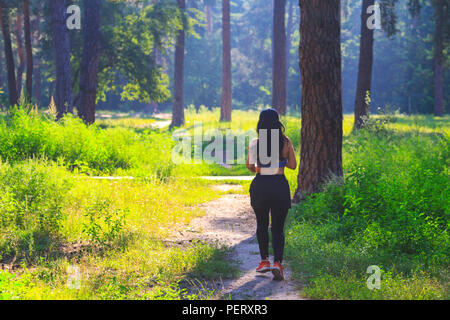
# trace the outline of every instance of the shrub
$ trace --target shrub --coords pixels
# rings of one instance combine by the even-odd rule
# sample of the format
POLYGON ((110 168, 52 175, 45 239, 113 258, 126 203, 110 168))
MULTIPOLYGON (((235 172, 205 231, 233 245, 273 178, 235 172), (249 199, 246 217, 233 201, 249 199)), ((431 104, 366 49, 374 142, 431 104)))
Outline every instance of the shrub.
POLYGON ((324 186, 322 192, 311 196, 292 210, 291 223, 288 231, 287 252, 291 259, 302 262, 300 269, 315 279, 319 279, 323 273, 337 277, 344 274, 361 279, 369 265, 378 265, 395 276, 401 273, 406 279, 419 270, 427 270, 432 277, 437 277, 444 281, 448 273, 450 242, 448 231, 450 200, 449 169, 450 142, 448 138, 439 134, 427 134, 401 133, 377 127, 359 131, 350 136, 344 143, 344 167, 346 171, 343 180, 332 180, 324 186))
POLYGON ((83 232, 87 234, 89 238, 97 244, 103 245, 108 244, 118 239, 123 229, 125 223, 126 211, 124 210, 112 208, 110 200, 101 200, 94 203, 87 208, 85 215, 88 221, 83 224, 83 232))
POLYGON ((31 258, 36 255, 50 249, 58 244, 58 234, 63 217, 64 196, 70 183, 65 170, 59 168, 55 165, 51 165, 33 160, 11 166, 3 163, 0 166, 0 259, 6 259, 14 256, 31 258))
POLYGON ((0 120, 0 157, 3 161, 16 162, 35 157, 41 157, 56 161, 60 160, 73 171, 91 174, 110 174, 129 170, 138 175, 155 175, 161 179, 170 176, 174 165, 170 160, 171 150, 174 143, 168 133, 158 133, 148 130, 138 134, 135 129, 118 127, 103 129, 95 125, 87 126, 79 119, 69 114, 59 121, 55 122, 44 114, 28 113, 23 109, 14 109, 10 114, 0 120))

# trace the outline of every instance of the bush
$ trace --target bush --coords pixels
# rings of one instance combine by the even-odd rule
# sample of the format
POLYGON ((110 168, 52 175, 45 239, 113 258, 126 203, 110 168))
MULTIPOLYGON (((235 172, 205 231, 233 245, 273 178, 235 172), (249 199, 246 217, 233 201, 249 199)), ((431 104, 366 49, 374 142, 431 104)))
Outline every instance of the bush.
POLYGON ((344 142, 345 180, 332 180, 323 187, 323 192, 311 196, 292 210, 291 225, 288 232, 287 251, 291 258, 302 263, 301 270, 320 283, 319 278, 326 274, 338 277, 344 274, 361 279, 369 265, 377 265, 390 272, 408 277, 420 270, 427 270, 432 277, 443 279, 448 276, 450 241, 448 233, 448 225, 450 202, 448 195, 450 191, 449 178, 450 141, 447 137, 437 134, 418 135, 411 133, 400 133, 378 128, 374 132, 372 128, 355 133, 344 142))
POLYGON ((170 160, 170 153, 174 142, 168 133, 156 133, 148 130, 138 134, 134 129, 117 127, 102 129, 95 125, 87 126, 79 119, 69 114, 59 121, 55 122, 44 114, 28 113, 23 109, 15 109, 7 116, 0 120, 0 157, 3 161, 16 162, 35 157, 42 157, 56 161, 60 160, 69 168, 77 172, 82 172, 90 174, 111 174, 128 170, 141 175, 155 175, 160 178, 170 176, 174 165, 170 160))
POLYGON ((0 164, 0 260, 10 258, 14 256, 21 258, 25 257, 30 258, 52 248, 58 244, 60 224, 63 219, 64 196, 69 186, 70 182, 65 171, 56 166, 31 160, 16 165, 0 164))
POLYGON ((89 239, 95 243, 101 245, 109 244, 118 239, 123 229, 125 222, 126 212, 125 210, 112 208, 110 200, 98 200, 86 209, 85 217, 89 220, 83 224, 83 232, 88 235, 89 239))

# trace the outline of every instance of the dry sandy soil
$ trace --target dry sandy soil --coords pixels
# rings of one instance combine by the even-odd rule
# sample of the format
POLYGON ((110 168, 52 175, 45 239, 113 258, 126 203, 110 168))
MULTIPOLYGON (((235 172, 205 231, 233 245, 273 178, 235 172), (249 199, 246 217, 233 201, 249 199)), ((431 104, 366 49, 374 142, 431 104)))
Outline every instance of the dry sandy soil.
MULTIPOLYGON (((298 300, 302 299, 298 294, 301 290, 301 285, 292 280, 290 270, 285 266, 285 281, 274 281, 272 273, 259 274, 254 271, 260 261, 259 250, 255 234, 256 228, 256 221, 254 213, 250 205, 249 195, 235 194, 226 194, 220 198, 199 206, 206 214, 192 221, 188 228, 178 232, 176 238, 183 241, 198 240, 209 242, 217 242, 232 249, 231 259, 239 266, 239 276, 234 279, 220 280, 208 285, 219 292, 218 297, 229 298, 237 300, 298 300)), ((214 186, 223 191, 231 191, 242 186, 230 185, 214 186)))

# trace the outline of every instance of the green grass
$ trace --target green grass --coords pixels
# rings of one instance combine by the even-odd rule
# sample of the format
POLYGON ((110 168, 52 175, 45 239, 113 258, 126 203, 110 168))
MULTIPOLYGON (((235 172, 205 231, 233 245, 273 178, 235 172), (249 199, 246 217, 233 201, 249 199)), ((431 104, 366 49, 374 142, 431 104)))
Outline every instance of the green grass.
POLYGON ((231 276, 235 269, 228 263, 228 249, 209 244, 197 243, 167 248, 164 241, 173 231, 184 228, 190 220, 203 214, 195 205, 212 199, 222 194, 210 188, 211 182, 181 177, 162 180, 157 179, 115 180, 95 180, 74 175, 62 167, 35 160, 12 165, 2 164, 2 183, 4 194, 0 210, 1 224, 0 231, 2 262, 22 265, 14 277, 5 271, 2 276, 9 279, 0 283, 0 291, 3 298, 36 299, 159 299, 204 298, 212 294, 211 290, 204 289, 192 296, 192 292, 183 290, 179 282, 189 279, 205 279, 231 276), (82 290, 67 289, 67 266, 76 265, 82 272, 82 290))
POLYGON ((164 240, 176 230, 185 228, 191 219, 203 214, 196 205, 213 199, 223 194, 210 187, 215 183, 194 178, 186 168, 179 168, 171 162, 170 153, 174 143, 169 132, 135 127, 135 123, 143 124, 140 120, 118 120, 116 124, 86 127, 80 120, 69 116, 56 123, 50 115, 29 113, 20 108, 0 117, 0 192, 0 261, 15 267, 14 271, 2 271, 0 285, 0 298, 11 299, 203 299, 215 293, 208 287, 193 292, 183 289, 187 280, 200 282, 210 278, 228 277, 236 271, 228 260, 228 249, 211 244, 195 243, 167 247, 164 240), (78 266, 82 275, 82 289, 74 290, 67 288, 68 266, 78 266), (91 179, 88 175, 107 175, 132 176, 136 179, 102 180, 91 179))
POLYGON ((381 282, 380 289, 368 290, 366 283, 361 277, 353 276, 347 273, 344 273, 339 276, 326 275, 312 279, 310 285, 304 290, 304 294, 313 299, 335 299, 358 300, 441 300, 445 299, 448 300, 448 296, 445 295, 445 285, 425 273, 421 273, 406 277, 399 275, 393 276, 392 273, 384 273, 381 278, 381 282))
MULTIPOLYGON (((71 176, 71 186, 65 190, 64 205, 61 209, 58 225, 44 244, 28 241, 28 234, 43 233, 48 226, 24 225, 22 229, 12 229, 16 236, 11 237, 11 229, 4 229, 0 232, 22 266, 17 272, 17 276, 0 285, 0 292, 22 299, 170 299, 204 298, 214 293, 205 289, 191 296, 192 292, 183 290, 180 282, 195 279, 201 280, 232 276, 236 269, 228 263, 228 249, 211 244, 197 243, 167 247, 164 241, 169 234, 178 229, 182 230, 192 218, 203 214, 195 205, 217 197, 221 193, 213 191, 207 183, 200 180, 171 179, 164 182, 156 179, 152 181, 111 181, 82 179, 71 176), (73 265, 79 267, 82 275, 81 290, 67 289, 67 267, 73 265), (28 245, 18 245, 10 240, 17 238, 28 245)), ((10 255, 3 260, 8 263, 14 255, 10 255)))
POLYGON ((161 244, 153 241, 130 244, 127 250, 110 250, 104 253, 94 251, 83 255, 79 261, 69 261, 63 258, 43 260, 38 264, 31 267, 23 266, 16 274, 0 270, 0 299, 69 300, 75 299, 88 300, 144 299, 165 300, 194 299, 204 299, 212 297, 217 293, 212 289, 200 286, 205 280, 236 275, 235 269, 228 266, 223 260, 228 257, 228 249, 201 243, 195 243, 183 248, 167 248, 161 244), (80 269, 80 288, 69 288, 68 284, 74 265, 80 269), (192 288, 186 289, 188 283, 199 283, 192 288))

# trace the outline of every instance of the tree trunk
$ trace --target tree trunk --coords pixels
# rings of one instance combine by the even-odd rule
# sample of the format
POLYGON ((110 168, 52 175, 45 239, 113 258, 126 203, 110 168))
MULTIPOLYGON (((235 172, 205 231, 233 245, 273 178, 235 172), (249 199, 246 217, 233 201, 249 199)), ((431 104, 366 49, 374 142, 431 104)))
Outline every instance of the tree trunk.
POLYGON ((79 115, 85 123, 90 124, 95 123, 95 114, 98 83, 99 48, 101 39, 100 28, 100 16, 101 0, 84 0, 84 19, 83 42, 83 53, 80 74, 80 94, 79 115))
MULTIPOLYGON (((157 66, 161 66, 161 53, 160 51, 156 46, 153 50, 151 57, 150 55, 150 60, 152 64, 154 62, 157 66)), ((153 114, 157 114, 158 104, 157 102, 152 100, 151 102, 144 107, 144 112, 146 113, 153 114)))
MULTIPOLYGON (((170 128, 182 126, 185 122, 184 111, 184 66, 185 44, 185 32, 183 26, 183 30, 179 30, 177 38, 175 53, 175 59, 174 82, 174 101, 172 113, 172 120, 170 128)), ((183 14, 185 10, 185 0, 178 0, 178 5, 183 14)))
MULTIPOLYGON (((0 61, 0 72, 1 70, 0 75, 0 89, 4 88, 3 87, 3 80, 4 82, 3 75, 3 70, 4 72, 3 66, 3 62, 1 58, 0 61)), ((0 108, 1 110, 1 105, 0 108)), ((1 21, 1 17, 0 19, 1 21)))
POLYGON ((326 182, 331 175, 342 176, 342 122, 343 118, 342 109, 341 45, 340 40, 340 1, 320 0, 300 0, 301 13, 300 34, 301 39, 299 51, 302 82, 302 106, 301 153, 298 180, 298 187, 295 193, 294 201, 299 201, 309 194, 319 191, 320 185, 326 182))
POLYGON ((294 0, 289 0, 288 18, 286 34, 286 86, 287 86, 289 75, 290 58, 291 42, 292 27, 293 23, 294 9, 294 0))
POLYGON ((22 35, 23 24, 22 21, 22 17, 20 14, 20 9, 18 9, 18 11, 16 19, 16 29, 15 27, 16 39, 17 52, 19 59, 19 63, 17 69, 17 74, 16 79, 17 83, 17 92, 19 97, 21 96, 22 92, 23 73, 25 69, 26 63, 25 56, 25 52, 22 43, 23 42, 22 35))
MULTIPOLYGON (((413 22, 409 31, 408 36, 415 40, 410 42, 408 46, 408 54, 407 58, 411 61, 415 61, 414 60, 416 53, 416 49, 417 39, 420 39, 419 31, 417 27, 419 18, 418 12, 413 11, 413 22)), ((415 93, 414 90, 414 81, 409 81, 406 87, 408 94, 408 104, 406 108, 401 111, 405 112, 410 116, 414 111, 413 102, 415 93)), ((413 79, 416 67, 414 64, 408 64, 407 71, 406 75, 407 79, 413 79)))
POLYGON ((48 0, 51 13, 51 25, 53 37, 53 42, 55 59, 56 79, 56 89, 54 98, 58 114, 57 115, 58 119, 68 112, 73 113, 72 96, 72 81, 70 55, 70 41, 68 31, 66 24, 67 13, 66 12, 66 5, 64 0, 48 0))
POLYGON ((443 76, 442 65, 444 60, 443 55, 443 26, 445 22, 444 11, 445 1, 441 0, 437 0, 434 2, 435 14, 435 19, 436 23, 434 40, 435 44, 434 53, 434 115, 437 117, 442 117, 444 112, 443 80, 443 76))
POLYGON ((30 15, 30 11, 29 0, 24 0, 24 16, 25 38, 26 55, 27 61, 26 87, 26 96, 28 101, 31 101, 32 96, 33 82, 33 56, 32 51, 31 34, 30 15))
POLYGON ((435 62, 434 73, 434 88, 435 86, 434 93, 434 116, 438 117, 442 117, 444 112, 443 111, 443 106, 444 102, 443 95, 443 77, 442 66, 443 65, 439 64, 437 58, 435 62))
POLYGON ((210 4, 206 4, 205 6, 207 27, 207 31, 208 35, 212 33, 213 30, 212 25, 213 27, 212 22, 211 6, 210 4))
POLYGON ((2 31, 4 43, 5 57, 8 78, 8 82, 9 102, 12 107, 18 103, 18 98, 16 80, 15 73, 14 58, 12 48, 11 37, 9 23, 9 8, 3 7, 0 3, 0 15, 2 31))
POLYGON ((231 39, 230 4, 230 0, 222 0, 222 7, 223 12, 222 17, 222 24, 223 32, 222 30, 223 44, 223 56, 222 85, 222 89, 221 112, 220 121, 226 122, 231 121, 232 105, 232 84, 231 61, 231 39))
POLYGON ((286 114, 286 41, 285 18, 285 12, 286 0, 274 0, 274 5, 273 38, 273 71, 272 106, 282 115, 286 114))
POLYGON ((361 24, 360 47, 359 65, 358 72, 356 95, 355 101, 354 114, 355 119, 354 126, 355 129, 363 128, 365 120, 369 116, 370 106, 366 98, 369 91, 370 95, 372 75, 373 53, 374 30, 367 27, 367 22, 370 16, 367 12, 368 7, 374 5, 374 0, 363 0, 362 3, 361 24))
MULTIPOLYGON (((40 57, 38 54, 34 59, 33 68, 34 66, 34 86, 33 91, 34 99, 37 100, 38 104, 42 104, 42 89, 41 68, 41 64, 40 57)), ((34 21, 34 25, 33 29, 36 30, 35 36, 33 38, 33 44, 35 48, 40 47, 41 35, 41 19, 39 11, 41 7, 40 6, 36 12, 36 17, 34 21)))
POLYGON ((51 102, 52 97, 56 96, 55 95, 56 81, 51 81, 49 84, 49 98, 51 102))

